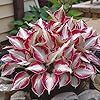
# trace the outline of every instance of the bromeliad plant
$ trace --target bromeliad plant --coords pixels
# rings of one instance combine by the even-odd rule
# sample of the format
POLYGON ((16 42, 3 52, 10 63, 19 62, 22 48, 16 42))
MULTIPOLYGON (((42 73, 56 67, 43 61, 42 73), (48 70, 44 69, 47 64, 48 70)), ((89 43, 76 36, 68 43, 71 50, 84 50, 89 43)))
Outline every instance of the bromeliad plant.
POLYGON ((16 90, 23 89, 29 85, 30 85, 32 90, 36 95, 41 96, 44 92, 47 89, 48 93, 55 88, 55 86, 59 85, 59 87, 62 87, 67 85, 70 84, 74 87, 77 87, 80 83, 81 79, 89 78, 90 77, 95 74, 96 74, 96 68, 95 66, 91 64, 91 60, 96 62, 97 58, 92 54, 91 48, 96 48, 100 49, 100 43, 99 39, 100 35, 97 35, 95 31, 90 27, 87 26, 85 22, 81 20, 77 21, 72 18, 66 16, 62 6, 61 8, 52 14, 50 11, 48 13, 50 14, 52 18, 49 22, 45 22, 44 20, 40 19, 35 23, 33 24, 29 24, 32 28, 29 30, 24 29, 20 28, 20 29, 16 36, 14 36, 8 37, 9 40, 12 45, 13 46, 5 47, 5 49, 8 49, 9 54, 5 55, 0 59, 5 63, 2 67, 1 76, 10 77, 8 76, 15 75, 13 79, 13 85, 12 90, 16 90), (16 69, 21 69, 17 71, 17 73, 16 74, 16 69))

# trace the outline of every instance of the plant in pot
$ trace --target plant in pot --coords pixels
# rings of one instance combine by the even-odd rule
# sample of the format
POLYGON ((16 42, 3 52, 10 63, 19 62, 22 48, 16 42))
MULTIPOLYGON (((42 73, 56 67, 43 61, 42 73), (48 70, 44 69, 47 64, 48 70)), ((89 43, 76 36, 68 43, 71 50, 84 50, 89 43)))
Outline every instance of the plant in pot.
POLYGON ((100 35, 97 35, 95 31, 90 27, 88 27, 86 23, 82 20, 78 21, 65 15, 65 13, 62 5, 62 7, 53 13, 53 15, 49 10, 48 13, 50 15, 52 19, 48 22, 45 21, 40 18, 37 22, 33 24, 29 23, 29 26, 32 28, 29 30, 20 28, 20 29, 16 36, 14 36, 8 37, 9 41, 12 45, 13 46, 8 46, 3 49, 6 49, 10 53, 5 55, 0 59, 5 63, 1 66, 1 77, 5 77, 9 78, 13 80, 12 82, 13 86, 12 85, 11 91, 15 91, 24 90, 28 92, 32 92, 35 95, 31 95, 31 99, 35 98, 32 96, 37 95, 37 98, 41 98, 41 100, 45 100, 40 96, 47 92, 48 92, 49 96, 51 92, 52 91, 57 87, 62 88, 65 86, 70 85, 75 88, 79 86, 81 80, 89 78, 94 75, 96 74, 97 70, 96 66, 92 64, 91 65, 91 61, 95 63, 95 64, 99 64, 98 59, 92 52, 92 48, 99 49, 100 49, 100 41, 99 39, 100 35))

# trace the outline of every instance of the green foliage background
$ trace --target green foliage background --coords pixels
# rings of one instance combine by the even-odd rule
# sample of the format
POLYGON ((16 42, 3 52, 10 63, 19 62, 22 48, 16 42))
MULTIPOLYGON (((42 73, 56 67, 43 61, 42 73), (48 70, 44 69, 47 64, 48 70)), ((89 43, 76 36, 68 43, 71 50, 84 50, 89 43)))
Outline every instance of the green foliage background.
POLYGON ((83 14, 82 13, 76 10, 72 10, 71 7, 72 9, 72 4, 78 3, 80 0, 47 0, 46 4, 42 7, 38 8, 37 6, 30 6, 30 11, 26 12, 25 11, 25 15, 23 19, 21 20, 15 20, 11 22, 14 26, 14 28, 9 32, 11 35, 15 35, 18 31, 20 27, 25 28, 29 28, 29 25, 28 27, 27 22, 30 23, 31 22, 35 22, 40 18, 41 18, 46 21, 49 21, 50 19, 50 17, 46 11, 51 10, 49 11, 54 12, 55 11, 63 5, 64 7, 64 9, 66 13, 66 15, 71 16, 73 16, 75 18, 81 18, 79 17, 83 14))

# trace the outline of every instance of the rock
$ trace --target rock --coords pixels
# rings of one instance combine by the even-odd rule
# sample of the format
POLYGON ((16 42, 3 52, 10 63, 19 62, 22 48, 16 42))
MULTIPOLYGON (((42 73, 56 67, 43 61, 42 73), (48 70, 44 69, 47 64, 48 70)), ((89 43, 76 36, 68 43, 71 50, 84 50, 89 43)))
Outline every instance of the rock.
POLYGON ((0 84, 10 84, 12 81, 13 80, 5 77, 0 77, 0 84))
POLYGON ((100 74, 96 74, 93 81, 93 85, 94 85, 96 89, 100 91, 100 74))
POLYGON ((0 91, 0 100, 9 100, 11 95, 11 92, 5 92, 1 91, 3 92, 0 91))
POLYGON ((85 90, 85 91, 81 93, 77 96, 75 93, 71 92, 67 92, 59 94, 52 98, 51 100, 100 100, 100 92, 96 90, 85 90))
POLYGON ((78 94, 84 91, 89 89, 90 87, 90 78, 89 78, 82 80, 80 84, 77 88, 77 92, 78 94))
POLYGON ((26 100, 25 93, 22 91, 18 91, 12 95, 10 99, 11 100, 26 100))
POLYGON ((0 84, 0 100, 9 100, 10 96, 12 92, 10 91, 12 87, 12 84, 0 84))
POLYGON ((11 90, 12 86, 12 84, 0 84, 0 91, 5 92, 9 92, 11 90))
POLYGON ((31 100, 30 95, 26 93, 23 91, 18 91, 12 95, 10 99, 11 100, 31 100))
POLYGON ((39 100, 37 99, 31 99, 34 100, 39 100))
POLYGON ((57 95, 50 100, 79 100, 77 95, 73 92, 64 92, 66 93, 62 93, 57 95))
POLYGON ((86 90, 80 94, 79 93, 79 97, 78 95, 79 100, 100 100, 100 92, 96 90, 86 90))
POLYGON ((4 100, 5 98, 5 93, 1 92, 0 93, 0 100, 4 100))

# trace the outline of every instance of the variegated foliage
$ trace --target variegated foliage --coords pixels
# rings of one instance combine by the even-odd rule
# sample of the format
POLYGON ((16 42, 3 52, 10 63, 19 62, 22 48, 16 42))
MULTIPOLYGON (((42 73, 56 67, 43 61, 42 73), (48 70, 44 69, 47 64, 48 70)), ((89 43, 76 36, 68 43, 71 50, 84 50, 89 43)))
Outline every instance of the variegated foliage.
POLYGON ((90 27, 88 27, 86 23, 83 20, 77 21, 72 18, 66 16, 62 5, 62 7, 52 14, 49 10, 48 13, 53 18, 48 22, 43 21, 45 20, 39 19, 36 23, 32 24, 28 24, 32 27, 30 30, 20 28, 20 29, 17 35, 15 36, 8 37, 9 40, 12 45, 13 46, 6 47, 3 49, 7 49, 9 53, 1 58, 1 60, 5 63, 2 67, 1 76, 7 76, 13 74, 15 70, 19 68, 23 69, 23 71, 18 72, 15 76, 13 80, 13 86, 12 90, 16 90, 23 89, 29 85, 30 84, 31 84, 31 88, 34 93, 39 96, 43 94, 46 89, 50 95, 50 93, 51 89, 52 91, 59 83, 59 87, 62 87, 67 85, 70 84, 74 87, 77 87, 80 83, 81 79, 84 79, 90 77, 96 73, 96 69, 90 62, 95 60, 97 59, 92 53, 90 50, 92 48, 99 48, 100 50, 100 41, 99 39, 100 35, 97 35, 95 31, 90 27))

